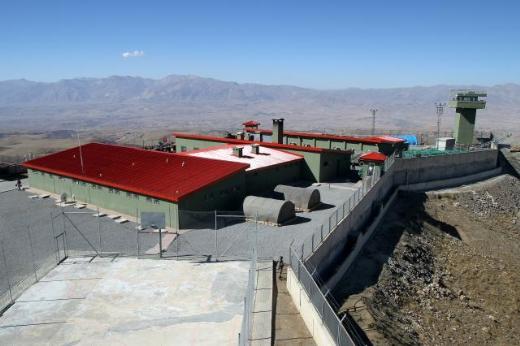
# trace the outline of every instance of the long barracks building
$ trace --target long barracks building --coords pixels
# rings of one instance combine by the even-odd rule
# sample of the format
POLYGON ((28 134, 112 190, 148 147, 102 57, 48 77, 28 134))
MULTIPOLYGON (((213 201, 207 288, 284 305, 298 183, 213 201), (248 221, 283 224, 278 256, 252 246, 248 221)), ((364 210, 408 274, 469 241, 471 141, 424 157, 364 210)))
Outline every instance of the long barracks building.
POLYGON ((301 178, 313 181, 321 182, 348 175, 351 168, 351 157, 352 151, 348 150, 336 150, 320 148, 265 142, 251 141, 242 139, 221 137, 178 132, 174 132, 176 147, 178 152, 186 152, 220 146, 224 144, 231 144, 237 146, 243 146, 256 144, 267 148, 280 150, 301 156, 304 160, 301 169, 301 178))
POLYGON ((179 210, 211 210, 236 207, 243 200, 245 193, 245 170, 250 165, 239 162, 234 162, 179 155, 129 147, 92 143, 28 161, 24 165, 28 170, 30 187, 60 195, 66 194, 68 199, 92 204, 102 208, 133 216, 143 211, 165 212, 167 226, 175 228, 182 227, 183 221, 179 210))
POLYGON ((399 138, 388 136, 369 136, 365 137, 340 135, 321 133, 294 131, 287 131, 283 129, 283 119, 274 119, 273 126, 273 130, 259 128, 260 123, 253 121, 244 122, 244 132, 249 140, 262 142, 271 141, 285 144, 336 150, 351 150, 355 153, 377 151, 388 156, 392 154, 400 152, 407 148, 404 140, 399 138))

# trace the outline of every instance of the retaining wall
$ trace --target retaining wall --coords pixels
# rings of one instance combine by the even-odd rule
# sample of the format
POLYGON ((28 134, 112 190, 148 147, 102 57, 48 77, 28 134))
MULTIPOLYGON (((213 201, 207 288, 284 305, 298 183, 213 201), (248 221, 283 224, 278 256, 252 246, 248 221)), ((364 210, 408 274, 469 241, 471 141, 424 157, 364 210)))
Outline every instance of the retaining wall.
POLYGON ((305 262, 312 268, 316 268, 321 278, 328 282, 327 287, 333 287, 339 276, 344 274, 375 229, 378 221, 389 207, 399 188, 411 185, 420 188, 441 188, 470 182, 499 174, 501 170, 497 169, 498 161, 498 150, 486 150, 481 151, 450 155, 404 159, 397 159, 393 166, 387 171, 363 199, 324 241, 321 245, 305 262))

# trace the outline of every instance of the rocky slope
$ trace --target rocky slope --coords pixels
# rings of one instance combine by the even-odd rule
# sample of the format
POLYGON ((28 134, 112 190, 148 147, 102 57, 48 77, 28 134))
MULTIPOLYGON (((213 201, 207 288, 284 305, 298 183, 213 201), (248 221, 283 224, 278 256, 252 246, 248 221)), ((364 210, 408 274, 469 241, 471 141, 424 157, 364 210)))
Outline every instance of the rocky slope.
POLYGON ((518 223, 520 199, 520 183, 518 179, 508 176, 502 176, 488 181, 460 188, 406 196, 393 208, 353 267, 336 289, 335 296, 343 301, 342 309, 349 310, 374 344, 439 345, 468 344, 473 345, 505 345, 520 344, 518 329, 520 322, 520 228, 518 223))

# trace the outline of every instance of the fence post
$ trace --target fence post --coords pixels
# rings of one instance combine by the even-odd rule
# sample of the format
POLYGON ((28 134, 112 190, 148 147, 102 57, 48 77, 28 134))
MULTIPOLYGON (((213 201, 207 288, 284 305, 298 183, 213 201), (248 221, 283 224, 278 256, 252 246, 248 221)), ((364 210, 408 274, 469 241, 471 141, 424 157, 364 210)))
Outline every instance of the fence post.
POLYGON ((27 230, 29 243, 30 247, 31 254, 31 258, 33 263, 33 268, 36 282, 38 279, 37 273, 35 260, 34 253, 33 245, 31 236, 30 231, 30 226, 27 226, 27 230))
POLYGON ((162 230, 161 228, 157 229, 159 230, 159 258, 162 258, 162 251, 163 253, 162 244, 162 230))
POLYGON ((214 210, 214 227, 215 233, 214 237, 215 237, 214 241, 215 245, 215 261, 218 261, 218 238, 217 234, 218 224, 217 214, 217 210, 214 210))
POLYGON ((13 303, 12 289, 11 286, 9 270, 8 268, 6 256, 5 254, 3 242, 0 242, 0 249, 2 253, 3 260, 6 273, 7 280, 8 284, 10 300, 11 303, 13 303))
POLYGON ((258 210, 255 214, 255 235, 254 240, 255 238, 254 247, 254 252, 255 250, 257 257, 258 255, 258 210))
POLYGON ((101 227, 101 219, 100 214, 99 207, 97 207, 98 231, 99 250, 99 253, 102 254, 102 244, 101 227))

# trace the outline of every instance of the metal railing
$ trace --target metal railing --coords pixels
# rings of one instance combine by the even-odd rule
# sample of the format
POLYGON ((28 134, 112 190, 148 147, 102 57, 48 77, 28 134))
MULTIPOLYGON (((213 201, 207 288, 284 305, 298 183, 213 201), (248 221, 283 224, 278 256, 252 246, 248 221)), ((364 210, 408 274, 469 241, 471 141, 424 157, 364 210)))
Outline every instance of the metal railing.
POLYGON ((447 150, 441 150, 433 148, 413 150, 404 151, 401 158, 407 159, 424 157, 441 156, 464 154, 469 152, 482 151, 493 150, 484 146, 486 145, 474 145, 470 146, 456 145, 453 149, 447 150))
MULTIPOLYGON (((323 224, 316 228, 312 234, 306 238, 299 244, 295 245, 296 250, 300 257, 305 260, 316 251, 316 250, 327 237, 332 232, 345 220, 353 209, 361 202, 364 197, 377 183, 381 177, 381 167, 375 167, 372 174, 363 178, 362 184, 342 205, 338 206, 323 224)), ((389 169, 395 163, 395 159, 392 155, 385 163, 385 171, 389 169)))
MULTIPOLYGON (((346 313, 340 319, 336 312, 339 307, 336 302, 335 308, 329 303, 334 300, 329 289, 322 283, 315 268, 310 273, 304 262, 305 260, 317 250, 330 233, 334 231, 349 215, 352 210, 359 204, 364 197, 377 183, 381 177, 381 168, 377 167, 371 176, 365 177, 361 186, 352 194, 350 198, 339 207, 329 216, 328 221, 322 225, 299 245, 296 245, 296 248, 290 247, 289 252, 290 265, 296 277, 301 285, 304 289, 317 312, 337 345, 357 345, 364 344, 362 337, 358 335, 356 326, 351 324, 351 320, 346 313), (349 326, 348 332, 345 325, 349 326)), ((385 161, 384 168, 385 172, 389 170, 395 162, 395 157, 391 156, 385 161)))
POLYGON ((252 324, 255 292, 257 280, 257 255, 256 250, 253 246, 251 257, 248 280, 248 283, 245 297, 244 298, 244 311, 243 315, 242 320, 241 330, 238 336, 238 344, 241 346, 249 345, 252 335, 252 324))
POLYGON ((337 345, 344 346, 356 345, 362 343, 362 339, 356 334, 354 329, 349 333, 343 324, 348 319, 346 314, 340 319, 337 314, 335 309, 331 305, 327 297, 332 298, 330 291, 324 285, 320 287, 317 282, 317 275, 315 271, 311 273, 300 259, 296 252, 291 247, 290 252, 290 266, 295 276, 304 290, 319 316, 337 345), (324 294, 322 290, 326 290, 324 294), (356 342, 352 339, 356 339, 356 342))

